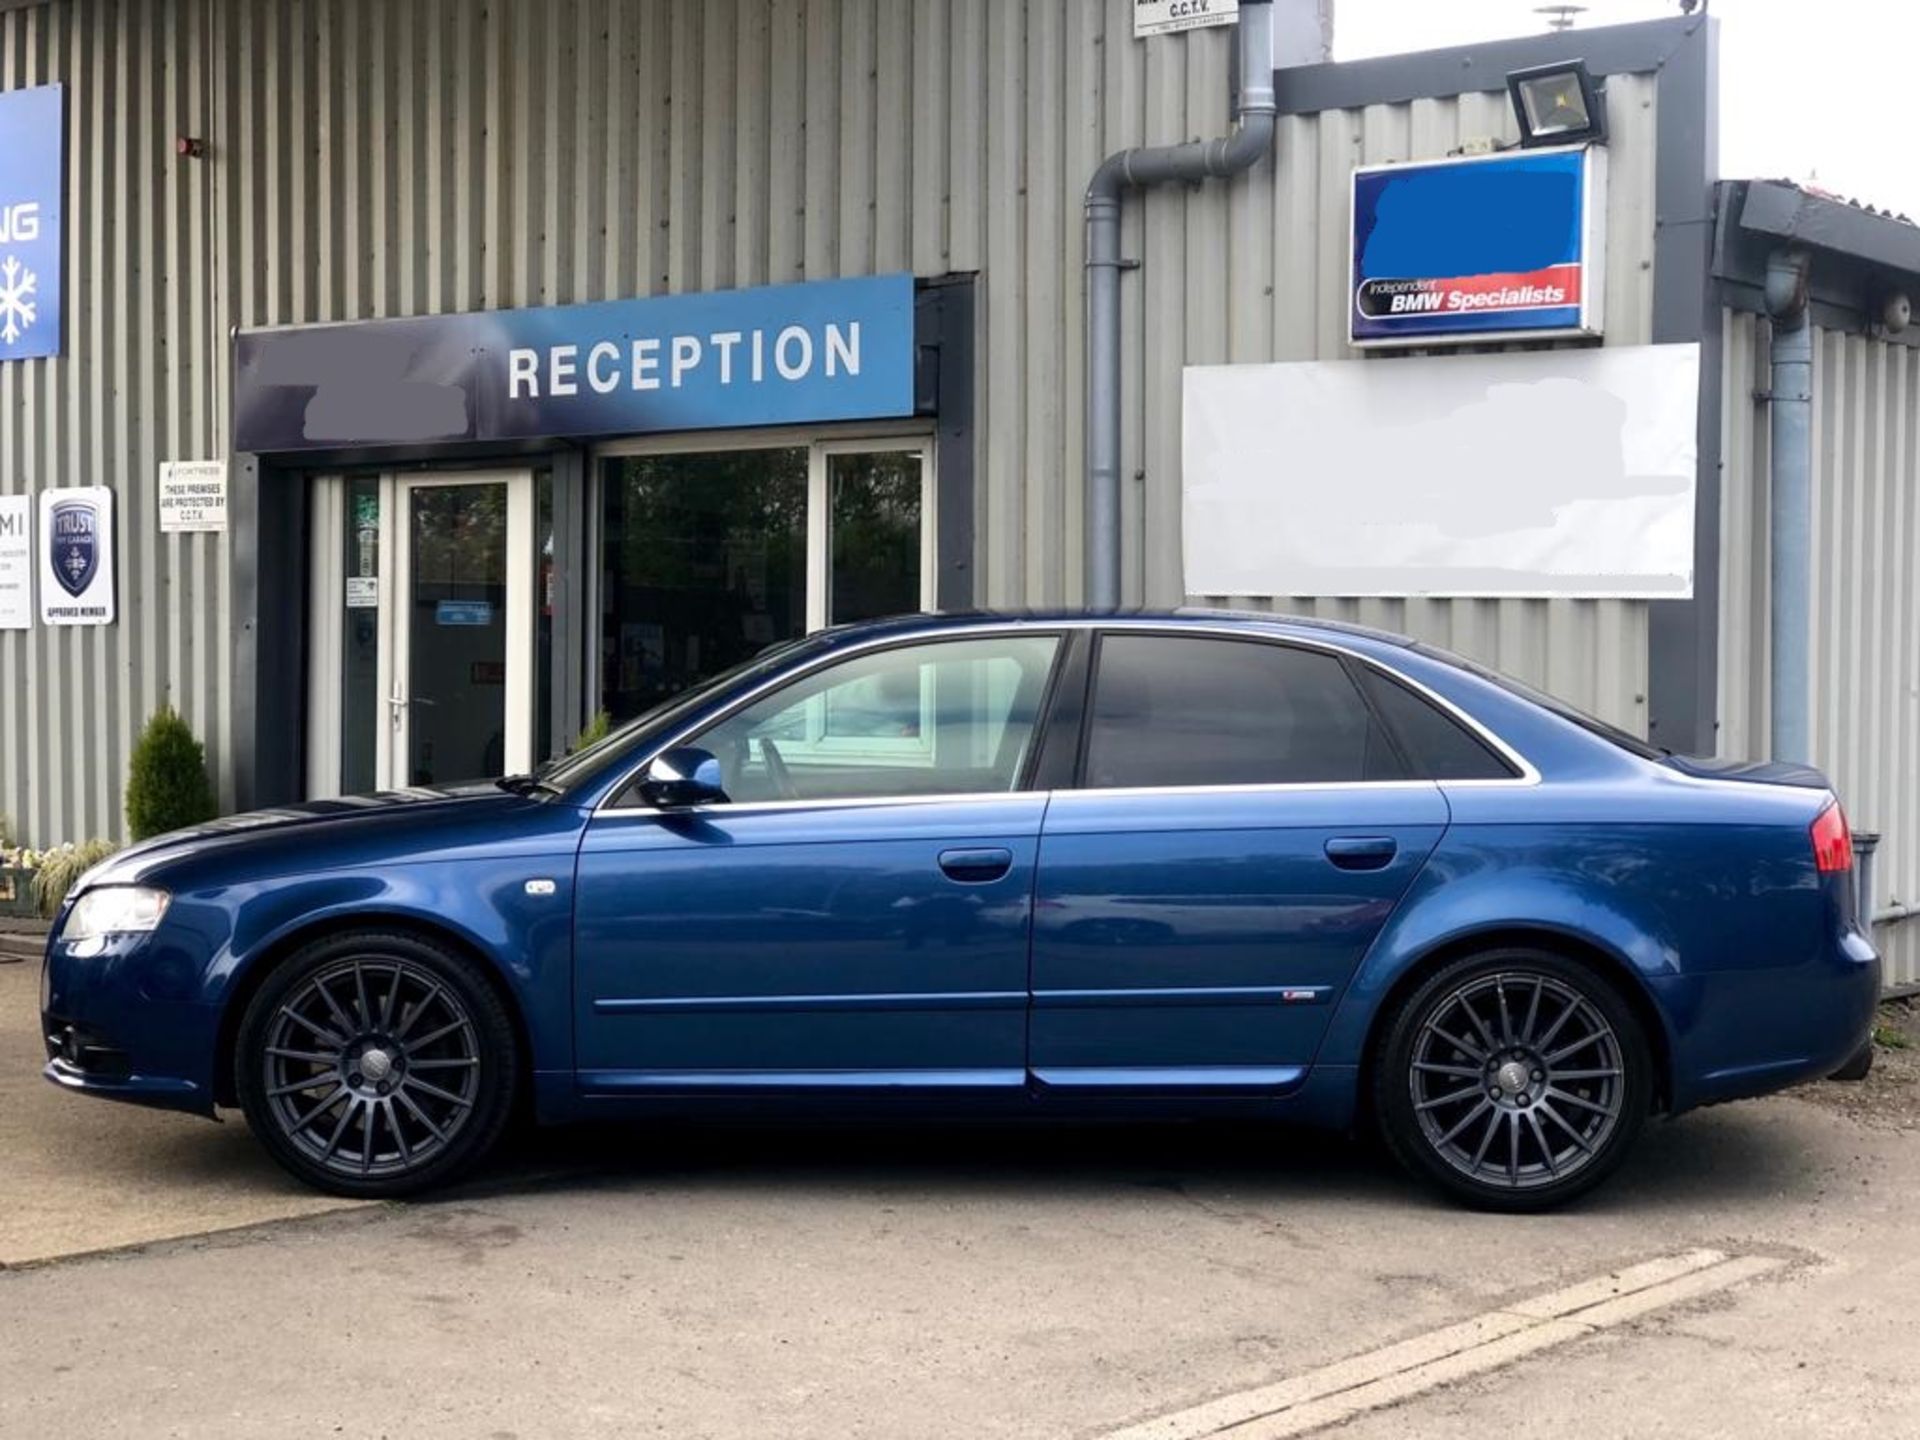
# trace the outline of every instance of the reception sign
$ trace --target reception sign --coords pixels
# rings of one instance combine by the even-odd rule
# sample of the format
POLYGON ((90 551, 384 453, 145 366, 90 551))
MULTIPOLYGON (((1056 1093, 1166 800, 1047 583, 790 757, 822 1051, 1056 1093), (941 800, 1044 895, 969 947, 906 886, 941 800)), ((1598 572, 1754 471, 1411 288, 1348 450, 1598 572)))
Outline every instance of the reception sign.
POLYGON ((1605 149, 1591 148, 1508 152, 1491 156, 1361 168, 1353 173, 1349 339, 1358 346, 1443 344, 1601 334, 1604 268, 1605 149))
POLYGON ((622 434, 908 416, 914 406, 914 284, 902 274, 574 305, 244 332, 236 338, 235 449, 250 452, 622 434))

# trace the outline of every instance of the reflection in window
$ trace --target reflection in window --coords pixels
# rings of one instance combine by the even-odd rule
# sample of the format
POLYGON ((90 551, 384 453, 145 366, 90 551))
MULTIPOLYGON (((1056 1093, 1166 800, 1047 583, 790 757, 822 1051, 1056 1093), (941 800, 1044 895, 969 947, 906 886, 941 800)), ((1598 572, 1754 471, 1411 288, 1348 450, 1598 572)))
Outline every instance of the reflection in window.
POLYGON ((712 453, 635 456, 608 460, 602 472, 601 704, 617 721, 637 714, 700 681, 742 661, 774 642, 799 635, 805 628, 807 448, 788 447, 712 453))
POLYGON ((921 452, 911 450, 855 453, 829 453, 826 459, 831 508, 830 523, 831 576, 828 620, 832 625, 919 611, 922 607, 921 541, 922 491, 921 452))
POLYGON ((712 751, 721 763, 724 788, 735 802, 783 799, 871 798, 1006 791, 1016 786, 1034 728, 1042 693, 1058 641, 1051 635, 1023 635, 909 646, 857 656, 815 672, 721 721, 692 743, 712 751))

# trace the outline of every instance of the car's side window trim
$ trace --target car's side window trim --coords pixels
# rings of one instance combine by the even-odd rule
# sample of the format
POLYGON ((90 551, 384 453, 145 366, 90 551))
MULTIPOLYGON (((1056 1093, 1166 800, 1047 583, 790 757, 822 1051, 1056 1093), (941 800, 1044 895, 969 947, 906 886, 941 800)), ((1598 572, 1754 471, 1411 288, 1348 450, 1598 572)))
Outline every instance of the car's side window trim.
POLYGON ((1007 626, 914 635, 827 652, 800 669, 771 677, 719 711, 680 729, 640 757, 607 792, 594 813, 616 815, 711 812, 746 813, 772 808, 925 803, 1026 794, 1028 774, 1041 734, 1038 718, 1013 789, 959 794, 761 801, 692 806, 668 811, 627 800, 656 756, 722 724, 746 708, 835 664, 901 649, 935 646, 969 640, 1026 637, 1050 638, 1056 642, 1037 717, 1045 717, 1044 699, 1052 690, 1069 651, 1073 629, 1060 626, 1007 626))
POLYGON ((1377 727, 1399 764, 1402 779, 1433 780, 1414 761, 1411 751, 1379 705, 1371 687, 1367 682, 1363 663, 1354 654, 1342 652, 1340 658, 1350 684, 1354 686, 1373 723, 1377 727))
POLYGON ((1055 667, 1051 673, 1036 732, 1016 788, 1020 791, 1064 789, 1072 785, 1081 749, 1091 664, 1092 633, 1083 627, 1065 633, 1055 667))
POLYGON ((1106 625, 1095 630, 1087 677, 1087 693, 1082 715, 1073 790, 1109 796, 1172 793, 1191 794, 1368 788, 1450 786, 1523 786, 1537 784, 1541 776, 1529 760, 1481 722, 1417 680, 1380 661, 1333 644, 1208 627, 1106 625), (1396 731, 1377 714, 1368 687, 1349 671, 1348 677, 1366 704, 1368 712, 1383 728, 1408 771, 1402 779, 1258 782, 1241 785, 1179 785, 1088 787, 1085 774, 1104 643, 1109 635, 1149 635, 1221 639, 1331 655, 1346 667, 1365 666, 1409 688, 1413 693, 1465 727, 1517 773, 1509 777, 1437 781, 1421 775, 1412 764, 1396 731))

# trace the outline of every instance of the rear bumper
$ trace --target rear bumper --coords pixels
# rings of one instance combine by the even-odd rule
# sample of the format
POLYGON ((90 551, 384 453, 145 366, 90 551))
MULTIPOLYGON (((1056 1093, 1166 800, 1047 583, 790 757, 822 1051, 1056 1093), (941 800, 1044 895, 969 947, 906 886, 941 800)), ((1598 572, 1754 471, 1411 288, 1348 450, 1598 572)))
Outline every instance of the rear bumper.
POLYGON ((1660 1002, 1674 1023, 1673 1112, 1769 1093, 1806 1081, 1824 1078, 1846 1062, 1869 1036, 1883 981, 1881 959, 1865 936, 1849 927, 1831 953, 1799 966, 1693 974, 1653 982, 1660 1002))

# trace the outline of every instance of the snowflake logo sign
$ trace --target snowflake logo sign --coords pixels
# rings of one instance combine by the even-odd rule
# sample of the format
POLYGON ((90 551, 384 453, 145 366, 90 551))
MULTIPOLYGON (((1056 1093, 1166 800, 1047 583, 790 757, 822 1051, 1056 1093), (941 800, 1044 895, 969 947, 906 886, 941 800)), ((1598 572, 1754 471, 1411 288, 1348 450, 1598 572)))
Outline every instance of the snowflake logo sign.
POLYGON ((0 340, 9 345, 15 344, 36 319, 37 308, 34 298, 37 287, 37 279, 33 272, 21 265, 17 258, 9 257, 0 264, 0 340))

